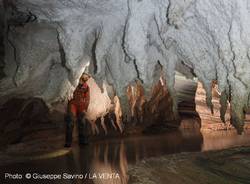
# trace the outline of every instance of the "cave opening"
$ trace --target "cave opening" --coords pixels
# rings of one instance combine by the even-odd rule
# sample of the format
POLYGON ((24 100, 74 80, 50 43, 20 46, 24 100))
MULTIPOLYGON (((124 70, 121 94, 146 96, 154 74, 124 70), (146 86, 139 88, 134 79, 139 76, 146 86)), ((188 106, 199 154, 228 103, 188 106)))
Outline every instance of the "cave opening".
MULTIPOLYGON (((180 72, 176 71, 175 74, 175 88, 177 95, 178 111, 181 119, 180 128, 183 129, 187 129, 191 130, 200 131, 201 125, 201 121, 199 113, 197 111, 197 104, 196 99, 198 83, 199 83, 197 78, 193 76, 190 78, 188 78, 180 72)), ((205 95, 201 97, 205 99, 205 95)))

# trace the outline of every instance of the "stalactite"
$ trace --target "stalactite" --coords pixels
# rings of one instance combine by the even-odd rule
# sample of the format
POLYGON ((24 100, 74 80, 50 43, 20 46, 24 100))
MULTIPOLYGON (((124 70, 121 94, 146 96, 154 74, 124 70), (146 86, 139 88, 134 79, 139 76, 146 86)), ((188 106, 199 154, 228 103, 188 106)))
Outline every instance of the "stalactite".
POLYGON ((224 90, 221 94, 220 99, 220 106, 221 104, 220 112, 220 116, 221 120, 225 123, 225 116, 227 109, 228 103, 228 99, 227 95, 225 91, 224 90))
MULTIPOLYGON (((159 75, 155 74, 154 67, 160 65, 164 71, 168 93, 172 101, 172 110, 176 117, 178 116, 174 87, 174 69, 189 70, 186 75, 197 76, 202 83, 206 92, 206 102, 213 113, 211 86, 212 80, 217 80, 221 96, 221 119, 224 120, 227 103, 230 103, 232 123, 241 134, 244 123, 244 112, 249 108, 250 80, 249 46, 250 42, 248 38, 250 27, 246 22, 246 17, 250 17, 247 1, 241 0, 236 1, 232 0, 225 1, 219 0, 204 1, 200 0, 154 0, 136 1, 132 0, 88 1, 84 6, 81 0, 72 0, 68 3, 63 3, 59 0, 45 2, 26 0, 9 2, 4 0, 6 6, 18 10, 28 10, 25 15, 18 19, 17 24, 24 21, 25 25, 17 28, 15 33, 9 32, 9 36, 14 40, 19 38, 18 43, 14 42, 12 48, 15 48, 17 53, 31 45, 29 52, 34 54, 18 54, 18 64, 10 57, 11 45, 5 45, 6 57, 6 78, 0 81, 1 86, 6 86, 12 78, 16 78, 15 65, 24 70, 18 70, 18 74, 24 81, 18 86, 9 85, 9 90, 0 88, 1 98, 22 94, 27 95, 41 96, 50 104, 56 93, 62 98, 67 99, 71 89, 75 86, 86 64, 90 63, 90 73, 104 93, 103 84, 108 83, 118 97, 124 119, 130 120, 131 113, 126 93, 127 86, 138 80, 142 83, 146 100, 150 99, 150 90, 158 80, 159 75), (51 50, 59 55, 51 64, 58 63, 56 70, 50 70, 46 57, 51 50), (33 77, 38 77, 42 84, 53 81, 50 85, 38 85, 34 87, 33 77), (46 29, 52 32, 45 37, 42 30, 36 28, 41 25, 45 25, 46 29), (36 70, 37 62, 46 69, 42 72, 36 70), (53 43, 48 42, 53 39, 57 40, 56 51, 52 49, 53 43), (50 74, 58 71, 63 73, 59 78, 59 74, 50 74), (54 34, 55 29, 61 34, 54 34), (39 46, 33 43, 37 43, 40 38, 39 46), (28 27, 30 31, 26 34, 28 27), (25 37, 20 36, 26 33, 25 37)), ((6 21, 10 23, 14 20, 6 14, 6 21)), ((110 92, 109 96, 113 96, 110 92)))

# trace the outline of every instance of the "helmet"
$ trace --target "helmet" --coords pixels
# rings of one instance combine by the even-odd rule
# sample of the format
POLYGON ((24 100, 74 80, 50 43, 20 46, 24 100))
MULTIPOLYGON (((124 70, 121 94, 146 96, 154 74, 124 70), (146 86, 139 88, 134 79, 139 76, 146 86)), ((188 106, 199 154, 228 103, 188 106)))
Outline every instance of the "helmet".
POLYGON ((83 73, 80 78, 80 81, 82 81, 86 82, 90 77, 90 75, 86 73, 83 73))

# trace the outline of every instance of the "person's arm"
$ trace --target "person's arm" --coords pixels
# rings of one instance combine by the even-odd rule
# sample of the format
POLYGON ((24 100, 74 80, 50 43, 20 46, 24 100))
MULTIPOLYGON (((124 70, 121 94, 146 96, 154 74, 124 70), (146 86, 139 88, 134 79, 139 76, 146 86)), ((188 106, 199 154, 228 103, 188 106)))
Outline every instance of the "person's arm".
POLYGON ((87 111, 90 101, 90 90, 88 86, 88 89, 86 97, 86 111, 87 111))

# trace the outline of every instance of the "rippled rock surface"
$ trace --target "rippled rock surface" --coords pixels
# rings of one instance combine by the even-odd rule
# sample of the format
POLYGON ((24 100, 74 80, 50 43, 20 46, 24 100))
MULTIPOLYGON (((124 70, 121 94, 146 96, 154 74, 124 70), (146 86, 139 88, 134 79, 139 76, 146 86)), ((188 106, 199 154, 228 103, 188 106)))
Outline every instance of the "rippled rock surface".
POLYGON ((161 158, 154 158, 145 160, 129 169, 129 183, 134 184, 158 184, 173 183, 177 184, 188 183, 192 184, 205 183, 209 184, 220 183, 229 183, 242 184, 249 183, 250 177, 250 169, 249 171, 250 163, 250 147, 243 147, 241 148, 236 148, 225 150, 200 153, 184 153, 160 157, 161 158))

